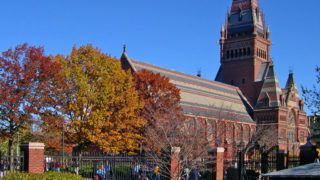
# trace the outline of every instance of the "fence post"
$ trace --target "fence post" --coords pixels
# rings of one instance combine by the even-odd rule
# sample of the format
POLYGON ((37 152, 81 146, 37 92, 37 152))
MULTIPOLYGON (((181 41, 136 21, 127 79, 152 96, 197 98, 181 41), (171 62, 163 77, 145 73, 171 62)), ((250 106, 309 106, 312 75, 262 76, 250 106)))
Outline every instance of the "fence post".
POLYGON ((42 174, 44 170, 44 144, 42 143, 36 143, 28 142, 30 143, 21 144, 20 146, 20 150, 24 155, 24 171, 31 173, 35 173, 42 174))
POLYGON ((224 153, 225 149, 222 147, 218 147, 213 151, 215 151, 216 157, 216 164, 214 171, 216 171, 216 180, 223 180, 224 174, 224 153))
POLYGON ((172 147, 171 152, 171 170, 170 174, 171 176, 171 180, 178 180, 179 178, 179 162, 180 154, 179 156, 180 152, 180 147, 172 147))
POLYGON ((277 170, 281 170, 286 168, 287 160, 287 156, 288 152, 285 150, 279 150, 277 153, 277 170))

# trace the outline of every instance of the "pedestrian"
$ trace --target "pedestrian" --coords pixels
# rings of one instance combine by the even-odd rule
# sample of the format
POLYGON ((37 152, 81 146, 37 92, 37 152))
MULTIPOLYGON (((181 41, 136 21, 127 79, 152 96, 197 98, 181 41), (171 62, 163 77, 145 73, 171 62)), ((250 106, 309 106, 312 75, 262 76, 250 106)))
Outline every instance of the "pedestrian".
POLYGON ((195 167, 193 167, 190 174, 190 180, 197 180, 202 176, 200 174, 195 167))
POLYGON ((159 166, 157 164, 154 168, 154 178, 155 176, 154 180, 160 180, 159 166))
POLYGON ((104 165, 101 165, 100 169, 97 170, 96 173, 98 176, 98 180, 102 180, 106 179, 106 171, 104 167, 104 165))
POLYGON ((185 180, 189 180, 190 169, 187 167, 185 167, 184 172, 184 178, 185 180))
POLYGON ((1 159, 0 160, 0 178, 4 177, 3 176, 4 170, 4 166, 1 159))
POLYGON ((111 179, 112 175, 111 167, 108 161, 106 161, 106 163, 104 167, 105 167, 106 175, 107 180, 110 176, 110 180, 111 179))
POLYGON ((55 170, 59 173, 60 171, 61 165, 59 160, 57 159, 55 162, 54 166, 55 170))
POLYGON ((134 166, 134 179, 137 180, 140 178, 139 175, 140 170, 141 168, 139 163, 135 163, 137 164, 134 166))
POLYGON ((79 175, 79 163, 77 159, 74 159, 74 163, 72 164, 74 164, 74 168, 75 174, 79 175))

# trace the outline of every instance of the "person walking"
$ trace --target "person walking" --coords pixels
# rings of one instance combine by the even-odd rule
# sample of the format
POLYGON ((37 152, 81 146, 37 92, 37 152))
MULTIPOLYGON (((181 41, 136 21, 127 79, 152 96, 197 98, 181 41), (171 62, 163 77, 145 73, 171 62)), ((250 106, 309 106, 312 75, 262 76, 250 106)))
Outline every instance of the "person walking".
POLYGON ((100 169, 97 170, 96 173, 97 176, 95 177, 98 177, 98 180, 105 180, 106 178, 106 171, 104 167, 104 165, 101 165, 100 169))
POLYGON ((4 173, 4 166, 1 159, 0 160, 0 178, 2 178, 4 173))
POLYGON ((154 169, 154 173, 155 177, 154 180, 160 180, 159 167, 157 164, 154 169))
POLYGON ((193 168, 192 169, 190 175, 190 180, 198 180, 201 176, 197 169, 195 167, 193 168))
POLYGON ((184 178, 185 180, 189 180, 190 169, 187 167, 184 169, 184 178))
POLYGON ((73 163, 74 167, 75 174, 79 175, 79 163, 77 159, 75 158, 73 163))
POLYGON ((54 166, 56 171, 59 173, 60 171, 61 165, 59 160, 57 159, 55 162, 54 166))

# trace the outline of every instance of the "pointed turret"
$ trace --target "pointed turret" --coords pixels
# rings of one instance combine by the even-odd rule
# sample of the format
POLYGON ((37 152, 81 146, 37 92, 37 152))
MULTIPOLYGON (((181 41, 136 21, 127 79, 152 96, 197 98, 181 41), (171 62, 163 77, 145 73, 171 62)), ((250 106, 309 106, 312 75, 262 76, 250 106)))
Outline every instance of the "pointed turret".
POLYGON ((256 104, 256 108, 274 107, 278 107, 281 106, 280 95, 281 97, 282 92, 279 84, 278 79, 275 72, 274 67, 272 63, 269 63, 269 65, 267 73, 266 73, 262 89, 261 90, 258 100, 256 104))
POLYGON ((258 32, 264 34, 265 30, 263 24, 263 15, 260 11, 258 0, 233 0, 232 5, 231 11, 228 17, 228 33, 234 33, 243 32, 248 33, 246 32, 256 33, 258 32))
POLYGON ((221 32, 221 39, 224 39, 225 34, 225 30, 223 25, 222 23, 220 34, 221 32))
POLYGON ((266 36, 267 40, 271 39, 270 38, 270 35, 269 24, 267 27, 266 36))
POLYGON ((289 75, 285 88, 282 90, 284 95, 285 95, 285 101, 288 102, 289 100, 294 102, 299 103, 300 99, 300 98, 296 84, 294 78, 293 72, 291 70, 289 74, 289 75))

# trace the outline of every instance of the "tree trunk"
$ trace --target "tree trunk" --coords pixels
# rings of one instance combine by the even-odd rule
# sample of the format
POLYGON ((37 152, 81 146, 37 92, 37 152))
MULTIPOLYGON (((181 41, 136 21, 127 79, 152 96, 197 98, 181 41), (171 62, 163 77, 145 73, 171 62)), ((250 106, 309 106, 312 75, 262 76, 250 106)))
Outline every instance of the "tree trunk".
POLYGON ((13 147, 14 145, 13 140, 9 140, 9 150, 10 164, 10 171, 13 172, 14 170, 14 151, 13 147))

